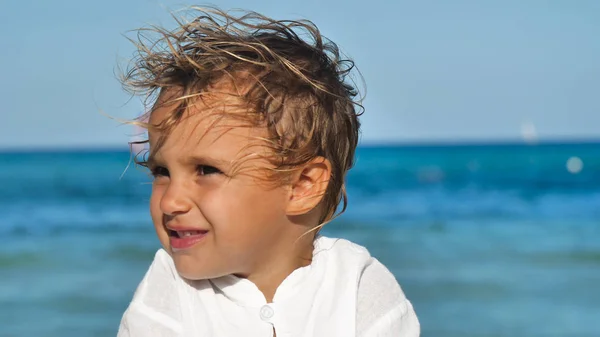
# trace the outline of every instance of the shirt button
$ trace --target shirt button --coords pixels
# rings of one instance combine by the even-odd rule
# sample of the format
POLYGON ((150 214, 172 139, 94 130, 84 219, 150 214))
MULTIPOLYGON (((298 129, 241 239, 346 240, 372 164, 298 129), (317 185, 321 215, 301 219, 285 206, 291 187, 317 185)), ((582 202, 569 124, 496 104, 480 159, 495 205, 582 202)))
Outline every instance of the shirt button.
POLYGON ((273 317, 274 315, 274 310, 271 306, 267 305, 264 305, 260 310, 260 316, 262 320, 267 321, 273 317))

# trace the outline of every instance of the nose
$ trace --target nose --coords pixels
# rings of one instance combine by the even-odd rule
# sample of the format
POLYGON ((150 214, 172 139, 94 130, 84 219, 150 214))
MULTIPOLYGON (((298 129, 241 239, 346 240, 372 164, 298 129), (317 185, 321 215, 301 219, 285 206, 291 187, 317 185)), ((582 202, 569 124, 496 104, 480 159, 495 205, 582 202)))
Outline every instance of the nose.
POLYGON ((192 201, 186 196, 188 195, 186 185, 185 183, 178 183, 172 180, 169 185, 165 191, 160 201, 160 206, 162 213, 169 216, 173 216, 186 213, 190 211, 192 206, 192 201))

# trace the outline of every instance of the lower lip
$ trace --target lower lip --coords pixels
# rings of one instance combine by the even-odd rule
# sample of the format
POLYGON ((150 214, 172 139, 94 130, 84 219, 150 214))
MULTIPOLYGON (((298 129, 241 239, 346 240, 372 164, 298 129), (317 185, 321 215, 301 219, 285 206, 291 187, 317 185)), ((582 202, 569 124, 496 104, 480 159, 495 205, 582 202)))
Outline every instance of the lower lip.
POLYGON ((208 232, 206 232, 202 234, 198 234, 184 237, 170 237, 170 241, 171 247, 174 250, 182 250, 190 248, 198 243, 204 239, 208 232))

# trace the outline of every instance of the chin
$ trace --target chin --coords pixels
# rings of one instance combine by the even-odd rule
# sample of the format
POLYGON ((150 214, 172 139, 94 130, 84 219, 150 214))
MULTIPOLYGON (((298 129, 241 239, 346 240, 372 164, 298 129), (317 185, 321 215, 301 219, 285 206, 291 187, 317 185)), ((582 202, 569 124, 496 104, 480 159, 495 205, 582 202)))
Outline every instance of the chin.
POLYGON ((177 253, 172 255, 178 274, 183 278, 192 281, 196 281, 200 280, 217 278, 223 276, 227 275, 227 273, 221 272, 210 266, 202 265, 204 264, 193 257, 194 256, 177 253))

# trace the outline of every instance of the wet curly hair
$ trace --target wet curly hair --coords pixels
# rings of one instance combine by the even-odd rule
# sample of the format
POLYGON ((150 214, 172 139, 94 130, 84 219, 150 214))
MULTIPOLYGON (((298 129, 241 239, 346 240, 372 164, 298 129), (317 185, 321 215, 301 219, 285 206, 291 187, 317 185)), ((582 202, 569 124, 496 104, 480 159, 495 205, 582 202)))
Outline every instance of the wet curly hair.
MULTIPOLYGON (((173 127, 182 120, 185 110, 219 81, 228 78, 245 82, 245 89, 237 96, 249 108, 246 116, 253 125, 267 128, 269 136, 265 141, 272 150, 270 161, 278 172, 288 172, 318 157, 325 158, 331 162, 332 170, 326 193, 322 197, 323 213, 321 217, 321 226, 344 211, 348 203, 344 182, 346 173, 354 165, 354 157, 359 138, 359 118, 363 110, 355 78, 362 78, 355 68, 353 61, 342 57, 337 45, 324 37, 312 22, 305 20, 275 20, 254 12, 241 11, 228 12, 215 8, 202 8, 192 7, 182 16, 174 16, 178 26, 173 30, 153 26, 136 30, 135 38, 129 39, 137 46, 135 55, 122 74, 121 80, 125 89, 133 95, 145 97, 145 103, 153 108, 133 122, 147 129, 158 128, 164 136, 149 152, 157 151, 173 127), (181 94, 176 101, 177 108, 158 125, 151 125, 147 122, 150 114, 156 109, 161 93, 171 88, 177 88, 181 94), (343 207, 336 214, 341 202, 343 207)), ((137 163, 143 165, 145 161, 137 159, 137 163)), ((133 143, 139 144, 148 142, 145 140, 133 143)))

